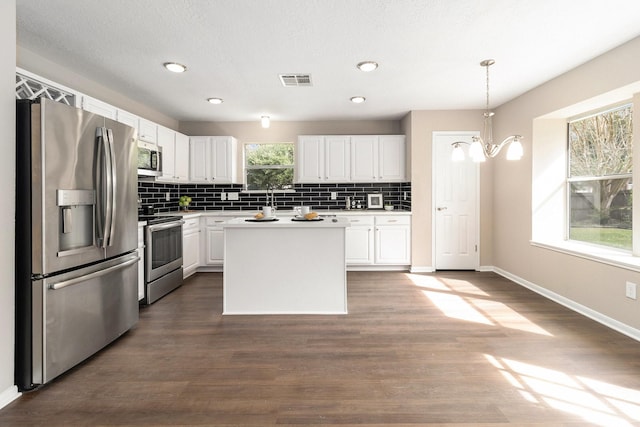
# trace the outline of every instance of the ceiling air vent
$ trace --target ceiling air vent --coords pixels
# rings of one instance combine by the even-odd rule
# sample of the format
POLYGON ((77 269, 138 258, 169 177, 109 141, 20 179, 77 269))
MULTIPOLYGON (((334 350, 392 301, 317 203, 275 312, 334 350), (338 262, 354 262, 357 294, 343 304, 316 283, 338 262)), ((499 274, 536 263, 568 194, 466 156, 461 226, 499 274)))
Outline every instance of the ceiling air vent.
POLYGON ((280 74, 279 76, 282 83, 284 87, 295 87, 308 86, 312 86, 310 74, 280 74))

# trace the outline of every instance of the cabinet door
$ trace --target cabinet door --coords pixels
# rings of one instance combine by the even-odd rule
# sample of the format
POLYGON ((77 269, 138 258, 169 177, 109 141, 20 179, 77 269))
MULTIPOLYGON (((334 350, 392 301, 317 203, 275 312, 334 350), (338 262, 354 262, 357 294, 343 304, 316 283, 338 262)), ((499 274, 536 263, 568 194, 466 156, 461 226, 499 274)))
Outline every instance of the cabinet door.
POLYGON ((348 265, 361 264, 369 264, 373 263, 373 248, 374 250, 373 239, 372 226, 360 227, 356 227, 352 226, 345 229, 346 249, 346 261, 348 265))
POLYGON ((206 232, 206 264, 211 265, 222 265, 224 261, 224 232, 222 228, 207 227, 206 232))
POLYGON ((410 227, 406 226, 376 226, 375 259, 375 264, 410 264, 410 227))
POLYGON ((190 137, 190 170, 189 172, 191 181, 198 182, 208 182, 207 168, 207 164, 209 137, 190 137))
POLYGON ((137 138, 138 123, 139 119, 138 116, 123 110, 117 110, 116 115, 116 120, 121 123, 125 124, 132 127, 132 128, 136 129, 136 136, 137 138))
POLYGON ((370 182, 378 180, 378 137, 370 135, 351 136, 351 180, 354 182, 370 182))
POLYGON ((324 139, 324 154, 324 177, 327 182, 348 182, 350 178, 350 138, 346 136, 326 136, 324 139))
POLYGON ((321 182, 324 178, 324 138, 321 136, 299 136, 296 151, 296 168, 297 182, 302 183, 314 183, 321 182))
POLYGON ((174 167, 174 175, 177 181, 187 181, 189 178, 189 159, 190 155, 189 138, 187 135, 175 132, 174 167))
POLYGON ((236 157, 234 151, 236 148, 233 138, 229 137, 211 137, 210 144, 210 152, 209 156, 210 168, 210 178, 212 178, 214 183, 232 183, 234 180, 235 165, 234 164, 236 157))
POLYGON ((199 265, 199 256, 200 234, 198 230, 194 231, 189 231, 183 235, 183 277, 185 278, 193 274, 199 265))
POLYGON ((143 118, 139 118, 138 133, 138 138, 141 140, 152 143, 157 144, 157 128, 158 128, 157 124, 143 118))
POLYGON ((117 109, 114 107, 104 102, 88 96, 83 96, 82 101, 82 109, 105 117, 114 120, 116 119, 116 115, 117 109))
POLYGON ((158 125, 157 134, 157 138, 158 146, 162 148, 162 176, 158 178, 165 180, 175 180, 175 147, 174 143, 175 137, 175 132, 172 130, 158 125))
POLYGON ((405 137, 402 135, 388 135, 379 137, 378 166, 378 170, 379 174, 378 179, 385 182, 399 181, 400 182, 405 181, 405 166, 406 162, 405 153, 405 137))

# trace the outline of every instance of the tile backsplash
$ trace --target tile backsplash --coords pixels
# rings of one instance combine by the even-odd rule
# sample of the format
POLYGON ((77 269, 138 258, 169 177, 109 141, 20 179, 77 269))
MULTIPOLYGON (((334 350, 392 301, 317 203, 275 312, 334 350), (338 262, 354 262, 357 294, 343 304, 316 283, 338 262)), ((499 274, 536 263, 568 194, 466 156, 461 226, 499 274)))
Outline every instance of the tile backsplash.
MULTIPOLYGON (((157 212, 169 212, 178 210, 179 197, 183 195, 191 196, 192 200, 189 210, 258 210, 268 202, 266 193, 248 192, 243 192, 243 184, 187 184, 165 183, 153 181, 138 181, 138 191, 144 206, 154 206, 157 212), (230 193, 237 193, 238 200, 229 200, 230 193), (226 200, 221 200, 221 193, 225 193, 226 200)), ((385 203, 390 203, 398 210, 411 210, 411 182, 402 183, 339 183, 295 184, 293 192, 275 192, 275 205, 280 208, 287 209, 301 205, 309 206, 313 209, 344 209, 347 197, 360 202, 362 206, 366 207, 368 193, 382 193, 385 203), (336 192, 337 200, 331 200, 331 192, 336 192)))

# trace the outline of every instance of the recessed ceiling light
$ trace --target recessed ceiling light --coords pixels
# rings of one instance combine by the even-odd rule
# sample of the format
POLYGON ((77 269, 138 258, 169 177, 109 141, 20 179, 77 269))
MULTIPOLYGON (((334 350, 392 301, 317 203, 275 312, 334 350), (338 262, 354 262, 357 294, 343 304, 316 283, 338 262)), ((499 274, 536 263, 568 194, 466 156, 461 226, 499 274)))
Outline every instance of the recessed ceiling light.
POLYGON ((177 73, 181 73, 186 71, 187 67, 184 65, 178 63, 172 62, 167 62, 163 64, 166 69, 173 72, 177 73))
POLYGON ((212 104, 219 105, 217 104, 221 104, 225 101, 221 98, 208 98, 207 101, 212 104))
POLYGON ((264 128, 269 128, 270 126, 270 117, 268 116, 262 116, 261 119, 261 126, 264 128))
POLYGON ((374 70, 378 68, 378 63, 377 63, 373 61, 365 61, 357 64, 357 68, 364 72, 369 72, 374 70))
POLYGON ((350 98, 351 102, 359 104, 360 103, 362 103, 366 101, 366 98, 362 96, 355 96, 350 98))

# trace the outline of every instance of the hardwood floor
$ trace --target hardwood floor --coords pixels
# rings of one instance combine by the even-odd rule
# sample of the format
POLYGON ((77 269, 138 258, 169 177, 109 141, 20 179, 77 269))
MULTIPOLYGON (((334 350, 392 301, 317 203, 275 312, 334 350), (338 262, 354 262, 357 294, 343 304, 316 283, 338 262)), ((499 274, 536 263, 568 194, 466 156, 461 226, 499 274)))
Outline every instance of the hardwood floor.
POLYGON ((222 316, 222 274, 199 274, 187 280, 180 289, 141 311, 138 325, 110 347, 38 391, 28 393, 0 411, 0 426, 115 425, 216 425, 220 426, 315 425, 352 426, 358 425, 525 426, 640 425, 640 343, 596 323, 492 273, 457 272, 417 275, 400 272, 349 272, 348 277, 349 315, 340 316, 222 316))

